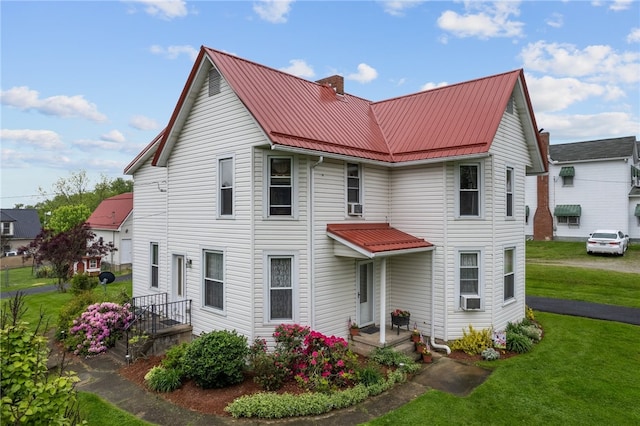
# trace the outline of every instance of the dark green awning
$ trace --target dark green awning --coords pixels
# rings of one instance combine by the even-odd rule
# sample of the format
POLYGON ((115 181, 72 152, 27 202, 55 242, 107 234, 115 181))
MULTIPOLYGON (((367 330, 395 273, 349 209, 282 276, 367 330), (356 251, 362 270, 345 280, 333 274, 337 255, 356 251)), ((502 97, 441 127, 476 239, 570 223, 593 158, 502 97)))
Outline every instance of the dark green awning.
POLYGON ((572 178, 575 174, 575 171, 573 166, 569 166, 567 167, 562 167, 560 171, 559 176, 563 177, 567 176, 571 176, 572 178))
POLYGON ((634 214, 635 216, 639 216, 640 218, 640 204, 637 204, 635 208, 635 212, 634 214))
POLYGON ((581 205, 557 205, 554 210, 554 216, 581 216, 581 205))

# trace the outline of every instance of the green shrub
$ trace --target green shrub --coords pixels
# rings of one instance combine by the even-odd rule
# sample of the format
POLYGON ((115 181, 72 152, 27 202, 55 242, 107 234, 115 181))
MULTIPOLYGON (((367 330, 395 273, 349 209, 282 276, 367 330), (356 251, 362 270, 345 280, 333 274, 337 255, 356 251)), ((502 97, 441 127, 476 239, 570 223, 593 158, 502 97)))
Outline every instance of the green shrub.
POLYGON ((521 353, 525 353, 530 351, 533 345, 533 343, 531 339, 523 334, 518 333, 513 331, 507 331, 507 340, 506 349, 513 352, 521 353))
POLYGON ((164 368, 177 370, 181 376, 184 376, 185 355, 188 347, 189 347, 189 343, 184 342, 173 346, 166 351, 161 363, 164 368))
POLYGON ((184 371, 186 376, 194 380, 197 385, 205 389, 223 387, 241 382, 244 378, 245 360, 248 353, 247 338, 234 331, 225 331, 215 331, 203 334, 189 344, 184 355, 184 371))
POLYGON ((35 276, 37 278, 52 278, 54 277, 53 270, 50 266, 42 266, 36 269, 35 276))
POLYGON ((384 366, 399 367, 403 365, 405 366, 409 364, 416 364, 415 361, 405 354, 397 351, 391 347, 384 347, 382 348, 376 348, 372 351, 370 355, 370 359, 384 366))
POLYGON ((97 286, 99 282, 97 277, 93 277, 89 275, 85 274, 77 274, 72 277, 71 282, 71 288, 70 290, 72 294, 76 295, 86 291, 92 290, 97 286))
POLYGON ((147 385, 151 390, 161 392, 169 392, 173 391, 181 386, 181 374, 178 370, 156 366, 151 369, 145 376, 144 378, 147 385))
POLYGON ((496 360, 500 358, 500 353, 493 348, 488 348, 484 350, 483 350, 481 354, 482 358, 488 361, 491 361, 496 360))
POLYGON ((384 378, 382 373, 379 368, 375 365, 371 363, 357 371, 357 375, 358 381, 362 384, 366 386, 371 386, 376 384, 382 382, 384 378))
POLYGON ((286 380, 291 376, 291 371, 286 365, 286 363, 282 363, 278 354, 263 353, 253 357, 252 366, 254 373, 254 382, 261 386, 264 390, 271 391, 277 390, 281 388, 286 380))
POLYGON ((61 307, 59 311, 56 332, 55 336, 57 340, 61 341, 66 339, 69 335, 69 330, 73 324, 73 320, 77 318, 85 311, 87 307, 97 302, 99 298, 92 292, 83 292, 74 296, 71 300, 61 307))
POLYGON ((469 332, 466 332, 463 328, 463 337, 454 341, 451 346, 451 350, 461 350, 469 355, 476 355, 481 354, 483 350, 493 346, 492 337, 492 331, 490 328, 481 330, 480 331, 473 329, 472 325, 469 325, 469 332))
POLYGON ((521 330, 522 334, 523 334, 528 337, 535 343, 539 342, 541 340, 542 336, 542 331, 540 328, 533 324, 522 327, 521 330))

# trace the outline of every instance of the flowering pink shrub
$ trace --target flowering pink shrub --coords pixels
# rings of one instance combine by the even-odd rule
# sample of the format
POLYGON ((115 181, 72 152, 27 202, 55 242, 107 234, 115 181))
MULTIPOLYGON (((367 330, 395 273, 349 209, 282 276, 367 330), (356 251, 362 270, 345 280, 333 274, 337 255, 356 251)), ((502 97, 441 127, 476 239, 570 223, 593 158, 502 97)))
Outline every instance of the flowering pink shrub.
POLYGON ((336 388, 348 386, 355 377, 355 370, 357 362, 356 356, 349 350, 347 341, 342 338, 333 336, 327 336, 296 324, 292 325, 283 324, 277 327, 273 335, 276 342, 275 354, 281 362, 285 363, 297 381, 309 390, 320 391, 329 391, 336 388))
POLYGON ((105 351, 110 347, 114 345, 117 339, 125 328, 129 326, 134 317, 129 304, 121 305, 109 302, 103 302, 88 306, 85 312, 78 318, 73 321, 73 325, 69 331, 69 336, 67 340, 68 347, 78 355, 95 355, 105 351))

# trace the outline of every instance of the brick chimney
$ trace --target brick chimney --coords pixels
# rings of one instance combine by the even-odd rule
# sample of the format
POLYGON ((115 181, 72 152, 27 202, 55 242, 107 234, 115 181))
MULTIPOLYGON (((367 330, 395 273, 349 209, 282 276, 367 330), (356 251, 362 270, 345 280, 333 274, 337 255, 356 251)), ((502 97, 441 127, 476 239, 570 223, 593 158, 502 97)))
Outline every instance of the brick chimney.
MULTIPOLYGON (((553 239, 553 217, 549 208, 549 174, 547 174, 537 176, 537 206, 533 221, 533 239, 536 241, 548 241, 553 239)), ((541 144, 541 153, 544 162, 548 162, 548 154, 550 137, 548 132, 539 133, 541 144)))
POLYGON ((344 80, 343 76, 338 75, 334 75, 329 77, 316 81, 316 83, 332 87, 337 94, 342 95, 344 94, 344 80))

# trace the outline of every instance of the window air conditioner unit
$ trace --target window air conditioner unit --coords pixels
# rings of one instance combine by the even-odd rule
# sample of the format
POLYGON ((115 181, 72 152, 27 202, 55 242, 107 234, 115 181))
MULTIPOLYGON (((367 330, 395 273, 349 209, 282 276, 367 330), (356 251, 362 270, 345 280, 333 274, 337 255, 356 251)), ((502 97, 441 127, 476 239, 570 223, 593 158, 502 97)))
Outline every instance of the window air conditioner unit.
POLYGON ((464 310, 481 310, 481 297, 474 295, 461 295, 460 300, 461 308, 464 310))
POLYGON ((348 215, 355 216, 361 216, 362 214, 362 204, 356 203, 348 203, 348 215))

